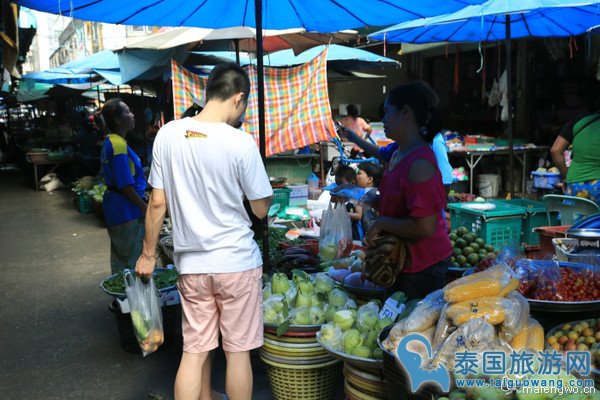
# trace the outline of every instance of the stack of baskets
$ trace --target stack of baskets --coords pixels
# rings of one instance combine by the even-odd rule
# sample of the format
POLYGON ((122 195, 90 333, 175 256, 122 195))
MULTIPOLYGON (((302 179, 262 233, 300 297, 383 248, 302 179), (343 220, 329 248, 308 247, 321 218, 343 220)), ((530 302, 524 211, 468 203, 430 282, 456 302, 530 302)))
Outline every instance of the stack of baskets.
POLYGON ((345 380, 344 389, 348 400, 388 400, 387 384, 382 368, 366 368, 345 361, 344 366, 344 376, 345 380))
POLYGON ((303 331, 294 331, 292 327, 285 335, 278 337, 273 329, 265 327, 264 344, 260 351, 260 358, 265 363, 274 399, 279 400, 329 400, 335 398, 340 376, 341 362, 328 354, 316 341, 316 330, 303 331))

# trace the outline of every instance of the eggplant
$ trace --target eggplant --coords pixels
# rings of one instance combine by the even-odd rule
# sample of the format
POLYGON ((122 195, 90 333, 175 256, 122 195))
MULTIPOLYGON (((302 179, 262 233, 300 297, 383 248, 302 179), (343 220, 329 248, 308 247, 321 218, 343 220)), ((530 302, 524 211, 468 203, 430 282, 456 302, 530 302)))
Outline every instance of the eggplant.
POLYGON ((293 261, 294 266, 319 266, 320 262, 319 260, 313 257, 307 257, 305 258, 298 258, 293 261))
POLYGON ((283 253, 284 255, 299 254, 303 254, 310 255, 310 252, 306 249, 298 247, 289 247, 291 248, 287 248, 283 253))

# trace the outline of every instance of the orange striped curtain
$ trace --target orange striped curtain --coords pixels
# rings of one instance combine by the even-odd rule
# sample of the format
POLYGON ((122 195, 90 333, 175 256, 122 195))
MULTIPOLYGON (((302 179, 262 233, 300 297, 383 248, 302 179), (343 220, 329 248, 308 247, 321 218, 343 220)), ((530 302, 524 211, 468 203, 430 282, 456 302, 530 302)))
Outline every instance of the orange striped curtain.
MULTIPOLYGON (((326 50, 310 62, 294 68, 264 68, 265 80, 265 104, 266 150, 267 156, 298 148, 321 141, 328 141, 335 133, 328 94, 326 60, 326 50)), ((190 72, 173 61, 172 67, 174 107, 175 115, 180 116, 192 103, 193 97, 202 98, 205 88, 206 80, 190 72)), ((257 67, 252 65, 244 67, 249 75, 252 87, 245 118, 248 122, 240 128, 253 135, 258 145, 257 67)))

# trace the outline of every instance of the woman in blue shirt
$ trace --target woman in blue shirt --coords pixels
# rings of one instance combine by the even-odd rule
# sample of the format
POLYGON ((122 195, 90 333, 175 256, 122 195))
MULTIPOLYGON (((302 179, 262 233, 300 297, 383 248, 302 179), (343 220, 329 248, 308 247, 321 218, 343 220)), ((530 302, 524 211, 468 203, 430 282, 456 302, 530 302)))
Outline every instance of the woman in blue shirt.
POLYGON ((127 144, 125 137, 135 126, 135 119, 129 108, 122 100, 115 98, 106 102, 102 108, 101 113, 102 119, 109 132, 102 145, 101 156, 101 175, 107 187, 103 202, 103 210, 106 224, 111 243, 111 269, 113 274, 126 268, 134 268, 141 252, 144 233, 144 219, 147 205, 144 199, 144 192, 146 188, 146 181, 140 159, 127 144))

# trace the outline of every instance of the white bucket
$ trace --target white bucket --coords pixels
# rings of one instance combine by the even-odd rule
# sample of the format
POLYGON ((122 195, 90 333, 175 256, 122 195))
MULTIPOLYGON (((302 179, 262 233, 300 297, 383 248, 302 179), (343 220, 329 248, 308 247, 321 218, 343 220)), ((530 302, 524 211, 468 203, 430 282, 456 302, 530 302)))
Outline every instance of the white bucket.
POLYGON ((482 174, 478 176, 477 185, 479 192, 482 197, 488 198, 493 197, 497 197, 500 186, 500 176, 493 174, 482 174))

